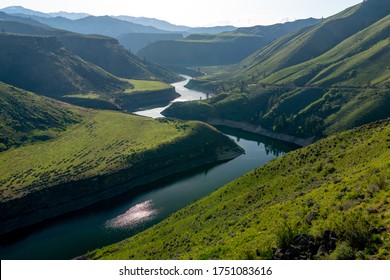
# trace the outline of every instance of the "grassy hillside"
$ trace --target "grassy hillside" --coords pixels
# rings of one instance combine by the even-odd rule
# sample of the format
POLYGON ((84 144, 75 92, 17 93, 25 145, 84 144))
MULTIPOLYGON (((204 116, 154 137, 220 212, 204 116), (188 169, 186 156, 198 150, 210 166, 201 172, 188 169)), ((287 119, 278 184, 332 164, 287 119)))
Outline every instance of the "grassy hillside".
POLYGON ((116 39, 100 36, 83 36, 79 34, 67 34, 59 37, 59 41, 69 50, 78 55, 85 60, 90 62, 119 77, 135 79, 154 80, 159 80, 167 82, 172 82, 180 80, 180 77, 172 72, 160 66, 144 61, 132 54, 122 46, 118 42, 116 39))
POLYGON ((388 206, 390 202, 390 121, 386 120, 336 135, 320 141, 308 147, 287 154, 262 167, 255 170, 219 189, 207 197, 179 211, 161 223, 133 237, 113 245, 88 253, 85 257, 96 259, 390 259, 390 214, 388 206))
POLYGON ((94 35, 84 35, 63 30, 57 29, 46 26, 40 26, 14 21, 20 19, 17 17, 11 17, 13 21, 0 21, 0 29, 8 33, 12 33, 55 37, 69 50, 83 59, 94 64, 111 73, 119 77, 139 79, 146 79, 159 80, 169 82, 180 80, 178 76, 172 72, 160 66, 142 60, 125 49, 119 44, 117 40, 109 37, 94 35))
POLYGON ((136 187, 171 174, 220 160, 220 156, 235 157, 242 152, 229 138, 207 125, 197 122, 157 120, 111 111, 97 111, 83 109, 42 97, 1 84, 0 91, 1 148, 0 155, 0 206, 2 210, 0 214, 0 234, 50 218, 89 205, 100 200, 114 196, 136 187), (24 145, 4 150, 15 143, 24 145))
POLYGON ((386 16, 390 13, 390 6, 387 0, 369 0, 345 10, 333 16, 328 18, 313 26, 274 41, 273 43, 255 53, 240 63, 240 69, 234 76, 241 78, 246 78, 254 76, 257 79, 262 79, 279 70, 307 61, 320 55, 328 51, 349 37, 371 25, 386 16))
POLYGON ((336 86, 345 87, 390 87, 389 83, 390 73, 389 69, 390 51, 388 34, 390 34, 390 16, 387 16, 363 30, 348 38, 326 53, 314 59, 308 61, 282 70, 263 80, 264 83, 276 84, 280 85, 287 84, 295 84, 301 86, 306 85, 322 87, 336 86))
POLYGON ((79 57, 65 49, 55 37, 47 37, 20 35, 5 34, 0 34, 0 63, 2 66, 0 69, 0 81, 31 91, 52 97, 60 97, 65 94, 76 93, 101 92, 113 92, 120 91, 129 85, 98 67, 83 60, 79 57))
POLYGON ((81 121, 82 111, 74 109, 72 106, 50 99, 38 96, 29 92, 24 91, 0 82, 0 152, 21 144, 52 139, 65 130, 71 125, 81 121))
POLYGON ((388 8, 387 2, 379 1, 368 1, 344 11, 306 30, 291 34, 268 45, 263 51, 269 50, 268 56, 259 56, 258 70, 254 68, 245 74, 250 76, 240 76, 242 68, 238 67, 240 74, 234 78, 228 77, 234 67, 215 69, 210 68, 206 70, 219 72, 217 76, 210 75, 202 77, 191 83, 196 88, 208 88, 218 93, 216 97, 205 101, 199 101, 187 104, 175 104, 163 113, 168 116, 189 119, 200 119, 219 118, 247 122, 258 125, 275 132, 280 132, 302 137, 316 136, 318 138, 378 120, 390 117, 389 105, 390 101, 390 73, 389 68, 390 50, 389 46, 390 18, 387 14, 380 19, 381 14, 388 8), (359 26, 359 31, 349 36, 324 53, 308 60, 280 70, 267 74, 263 72, 273 63, 279 60, 285 62, 294 60, 294 56, 300 52, 299 48, 293 48, 291 44, 302 42, 311 46, 318 43, 314 34, 323 33, 327 24, 337 24, 340 29, 323 38, 332 38, 333 33, 338 34, 340 40, 359 26), (367 27, 361 28, 375 17, 380 18, 367 27), (278 46, 291 46, 292 50, 285 47, 283 56, 278 46), (304 40, 303 34, 314 36, 304 40), (369 17, 360 20, 358 19, 364 14, 369 17))
POLYGON ((314 19, 307 19, 289 23, 266 26, 259 26, 248 28, 240 28, 234 31, 221 33, 216 35, 204 34, 193 34, 181 40, 167 41, 161 41, 153 43, 138 52, 139 56, 163 65, 176 66, 193 66, 216 65, 224 65, 237 63, 252 53, 273 40, 290 32, 304 27, 312 25, 318 21, 314 19))

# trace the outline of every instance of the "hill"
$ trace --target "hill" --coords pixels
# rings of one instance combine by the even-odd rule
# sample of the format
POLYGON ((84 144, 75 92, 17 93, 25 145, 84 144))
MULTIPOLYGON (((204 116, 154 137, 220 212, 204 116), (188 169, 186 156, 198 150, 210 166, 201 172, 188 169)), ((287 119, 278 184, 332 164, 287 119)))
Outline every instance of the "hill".
POLYGON ((67 34, 58 37, 59 41, 69 50, 86 60, 119 77, 133 79, 156 80, 164 81, 170 83, 180 80, 180 77, 167 69, 152 63, 142 60, 125 49, 120 45, 116 39, 100 36, 73 34, 67 34))
POLYGON ((182 40, 168 41, 161 41, 153 43, 138 52, 138 55, 156 63, 163 65, 176 66, 193 66, 216 65, 224 65, 238 63, 249 55, 273 40, 290 32, 316 23, 319 20, 311 19, 307 19, 294 22, 269 26, 259 26, 248 28, 240 28, 234 31, 221 33, 216 35, 204 34, 197 34, 191 35, 182 40))
POLYGON ((84 109, 36 95, 4 84, 0 84, 1 149, 0 156, 0 206, 2 210, 0 216, 1 234, 84 207, 169 175, 206 164, 235 157, 242 153, 232 140, 205 124, 192 122, 157 120, 111 111, 97 111, 84 109), (13 144, 24 144, 8 150, 13 144))
POLYGON ((388 207, 390 192, 389 167, 390 149, 390 121, 386 120, 336 135, 320 141, 308 147, 291 152, 251 172, 219 189, 210 195, 179 211, 167 219, 147 230, 121 242, 88 253, 82 258, 103 259, 233 259, 390 259, 389 248, 390 213, 388 207))
POLYGON ((390 9, 389 3, 377 0, 364 2, 322 21, 314 26, 288 35, 271 43, 260 52, 245 60, 239 65, 225 69, 216 69, 222 74, 204 76, 191 83, 193 87, 210 89, 218 93, 216 97, 206 101, 187 104, 175 104, 163 113, 167 116, 194 119, 208 120, 213 118, 226 119, 260 126, 271 132, 283 133, 301 137, 322 137, 374 121, 390 117, 389 105, 390 101, 388 64, 390 53, 388 38, 390 30, 390 18, 385 11, 390 9), (320 47, 329 46, 330 50, 316 48, 318 34, 322 34, 327 42, 320 47), (297 54, 307 55, 311 47, 320 53, 308 59, 297 54), (243 67, 251 59, 259 63, 251 67, 243 67), (332 26, 337 28, 327 36, 323 33, 332 26), (294 65, 277 70, 290 62, 294 65), (367 20, 374 22, 365 27, 367 20), (298 56, 305 61, 299 63, 298 56), (342 41, 331 47, 338 40, 342 41))
POLYGON ((6 83, 34 92, 53 97, 60 97, 65 94, 76 93, 101 92, 114 92, 119 91, 128 86, 128 84, 98 67, 82 59, 64 48, 58 40, 54 37, 45 37, 4 34, 0 34, 0 62, 2 66, 0 70, 0 80, 6 83))
POLYGON ((239 64, 240 69, 235 75, 236 78, 247 79, 253 76, 258 80, 260 80, 279 70, 307 61, 323 54, 351 36, 375 23, 390 13, 390 4, 384 0, 370 0, 349 8, 335 15, 324 20, 313 26, 288 35, 277 40, 250 56, 239 64))
POLYGON ((183 39, 183 35, 181 34, 173 33, 167 34, 141 33, 126 33, 128 34, 123 34, 121 35, 117 38, 120 44, 133 53, 137 53, 138 51, 152 43, 159 41, 175 40, 179 39, 183 39))
POLYGON ((25 91, 19 89, 0 82, 0 149, 1 152, 15 146, 23 144, 46 140, 54 138, 60 133, 67 129, 68 127, 81 121, 81 112, 75 109, 71 106, 67 104, 47 98, 41 97, 29 92, 25 91))
POLYGON ((57 37, 60 42, 69 50, 76 54, 85 60, 92 63, 117 76, 132 79, 146 79, 159 80, 169 82, 178 81, 180 77, 164 68, 146 61, 143 61, 123 48, 115 39, 109 37, 96 35, 84 35, 46 26, 42 26, 24 23, 23 21, 17 22, 21 18, 14 16, 15 17, 6 16, 4 21, 0 21, 0 29, 8 33, 12 33, 34 35, 57 37))

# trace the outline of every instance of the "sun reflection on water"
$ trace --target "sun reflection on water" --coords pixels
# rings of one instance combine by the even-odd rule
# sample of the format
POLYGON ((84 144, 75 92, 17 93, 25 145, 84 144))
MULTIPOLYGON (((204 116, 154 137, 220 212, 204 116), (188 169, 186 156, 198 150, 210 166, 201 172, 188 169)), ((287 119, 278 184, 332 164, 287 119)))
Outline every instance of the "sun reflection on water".
POLYGON ((106 227, 112 228, 134 227, 144 222, 153 219, 158 212, 157 209, 153 209, 154 204, 152 200, 149 200, 138 204, 132 207, 127 211, 124 214, 120 215, 113 219, 109 220, 105 223, 106 227))

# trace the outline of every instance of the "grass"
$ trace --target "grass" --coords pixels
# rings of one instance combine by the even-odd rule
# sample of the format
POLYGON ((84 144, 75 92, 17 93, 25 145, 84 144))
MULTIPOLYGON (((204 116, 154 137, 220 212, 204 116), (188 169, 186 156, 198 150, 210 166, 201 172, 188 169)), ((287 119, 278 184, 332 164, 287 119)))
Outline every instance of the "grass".
POLYGON ((333 136, 279 158, 266 165, 251 172, 219 189, 207 197, 179 211, 159 224, 137 235, 118 243, 88 253, 87 257, 95 259, 263 259, 273 258, 273 254, 280 245, 288 245, 296 234, 309 234, 313 236, 320 236, 326 231, 333 231, 338 237, 335 251, 316 257, 328 258, 390 259, 389 247, 390 215, 389 206, 390 200, 390 121, 386 120, 333 136), (308 216, 315 217, 307 223, 308 216))
POLYGON ((133 87, 130 87, 125 90, 124 93, 128 94, 142 92, 157 91, 169 88, 171 88, 171 86, 163 82, 157 81, 137 80, 130 79, 126 79, 129 83, 133 85, 133 87))
POLYGON ((137 161, 137 157, 146 151, 155 149, 166 143, 171 143, 190 134, 199 124, 191 122, 185 125, 178 121, 166 122, 156 121, 151 119, 110 111, 89 111, 84 117, 83 121, 69 128, 58 137, 49 141, 27 145, 0 153, 0 188, 2 201, 25 195, 30 192, 38 189, 42 189, 71 180, 78 180, 112 172, 125 168, 131 163, 137 161))

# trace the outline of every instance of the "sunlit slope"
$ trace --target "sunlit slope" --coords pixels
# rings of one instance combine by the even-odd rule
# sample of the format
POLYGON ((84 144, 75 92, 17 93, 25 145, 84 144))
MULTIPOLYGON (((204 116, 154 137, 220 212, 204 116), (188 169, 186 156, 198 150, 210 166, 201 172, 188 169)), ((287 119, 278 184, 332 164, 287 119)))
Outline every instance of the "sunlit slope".
POLYGON ((161 223, 133 237, 113 245, 88 253, 86 257, 96 259, 278 259, 390 259, 390 214, 388 205, 390 201, 390 121, 387 120, 336 135, 320 141, 308 147, 287 154, 249 173, 221 188, 207 197, 179 211, 161 223))
POLYGON ((39 141, 44 141, 55 137, 71 125, 80 122, 84 111, 75 108, 68 104, 63 103, 47 98, 45 98, 0 82, 0 152, 14 146, 18 146, 24 143, 39 141))
POLYGON ((390 13, 390 4, 385 0, 369 0, 345 10, 320 22, 312 27, 297 32, 278 39, 240 63, 240 69, 234 76, 238 78, 250 78, 253 76, 257 79, 262 79, 281 69, 288 67, 307 61, 323 54, 356 33, 364 29, 386 16, 390 13))
POLYGON ((390 46, 389 42, 390 26, 390 15, 352 36, 321 56, 298 65, 287 68, 280 71, 263 80, 265 83, 283 85, 293 85, 303 86, 305 85, 327 87, 333 86, 346 87, 390 87, 390 46))

